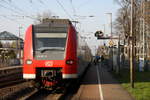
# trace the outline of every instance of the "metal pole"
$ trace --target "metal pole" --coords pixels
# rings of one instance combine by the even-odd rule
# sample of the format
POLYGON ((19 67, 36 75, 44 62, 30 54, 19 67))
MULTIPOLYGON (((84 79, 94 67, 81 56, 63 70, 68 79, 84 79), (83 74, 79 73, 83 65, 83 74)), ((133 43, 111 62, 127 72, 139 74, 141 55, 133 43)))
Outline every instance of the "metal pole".
POLYGON ((143 66, 142 70, 144 70, 144 66, 145 64, 144 65, 145 61, 145 18, 144 20, 145 14, 145 0, 143 0, 143 66))
MULTIPOLYGON (((103 29, 104 27, 103 31, 105 35, 105 24, 103 24, 103 29)), ((103 40, 103 44, 105 44, 105 40, 103 40)))
POLYGON ((23 27, 19 26, 19 38, 18 43, 19 41, 18 45, 19 43, 19 49, 18 47, 19 51, 18 49, 19 53, 19 59, 21 63, 21 46, 20 41, 21 43, 20 38, 21 38, 20 35, 20 29, 23 27))
POLYGON ((133 0, 131 0, 131 25, 130 36, 129 40, 130 38, 130 79, 131 87, 134 88, 134 72, 133 59, 133 53, 134 45, 133 40, 134 42, 133 33, 133 0))
POLYGON ((105 24, 103 24, 103 31, 105 35, 105 24))
MULTIPOLYGON (((111 24, 110 22, 111 26, 111 41, 113 41, 112 38, 112 13, 108 13, 110 14, 110 18, 111 24)), ((112 71, 114 66, 113 67, 113 62, 114 58, 113 60, 114 53, 113 55, 114 51, 114 47, 112 45, 112 71)))
POLYGON ((120 47, 120 35, 119 33, 119 38, 118 45, 119 55, 118 53, 119 58, 119 62, 118 71, 118 75, 120 72, 120 67, 122 59, 120 55, 121 55, 121 54, 120 50, 121 52, 120 47))
POLYGON ((111 40, 112 38, 112 13, 110 13, 111 19, 111 40))

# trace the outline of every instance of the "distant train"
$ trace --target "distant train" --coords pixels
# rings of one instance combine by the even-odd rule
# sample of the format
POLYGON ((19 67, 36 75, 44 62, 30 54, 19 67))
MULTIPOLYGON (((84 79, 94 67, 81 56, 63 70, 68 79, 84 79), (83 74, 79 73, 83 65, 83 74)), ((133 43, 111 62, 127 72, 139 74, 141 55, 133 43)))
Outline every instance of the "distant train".
POLYGON ((35 82, 40 84, 40 86, 53 86, 57 84, 61 81, 67 79, 77 79, 79 75, 80 75, 87 65, 91 60, 91 52, 88 46, 82 48, 78 46, 78 35, 75 28, 74 27, 71 22, 67 19, 46 19, 43 23, 29 26, 26 32, 24 44, 24 55, 23 74, 23 78, 25 79, 34 80, 35 82))

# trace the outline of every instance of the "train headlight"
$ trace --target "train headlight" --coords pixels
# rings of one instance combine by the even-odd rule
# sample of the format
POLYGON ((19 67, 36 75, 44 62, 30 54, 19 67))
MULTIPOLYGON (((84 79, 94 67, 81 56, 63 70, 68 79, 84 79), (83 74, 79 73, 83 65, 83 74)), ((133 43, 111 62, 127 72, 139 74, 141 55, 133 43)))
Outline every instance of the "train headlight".
POLYGON ((66 63, 67 64, 71 65, 75 63, 74 62, 73 60, 67 60, 66 63))
POLYGON ((32 64, 32 60, 28 59, 27 61, 26 59, 26 64, 32 64))

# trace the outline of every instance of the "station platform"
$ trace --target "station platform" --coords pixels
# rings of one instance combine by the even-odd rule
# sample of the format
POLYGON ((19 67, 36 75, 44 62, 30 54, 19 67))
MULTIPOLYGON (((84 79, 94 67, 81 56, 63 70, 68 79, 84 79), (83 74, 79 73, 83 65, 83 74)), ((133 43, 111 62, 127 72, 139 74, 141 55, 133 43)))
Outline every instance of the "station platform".
POLYGON ((81 83, 80 87, 77 92, 73 97, 72 100, 134 100, 134 98, 124 89, 123 88, 111 75, 105 68, 103 68, 101 64, 97 65, 91 65, 87 71, 81 83))

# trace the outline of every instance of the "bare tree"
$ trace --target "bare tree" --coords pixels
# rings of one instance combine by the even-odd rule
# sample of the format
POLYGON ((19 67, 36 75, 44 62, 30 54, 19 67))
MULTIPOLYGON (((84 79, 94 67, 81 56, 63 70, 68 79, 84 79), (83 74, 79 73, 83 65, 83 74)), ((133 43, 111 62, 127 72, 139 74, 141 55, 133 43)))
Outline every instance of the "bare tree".
MULTIPOLYGON (((131 9, 130 6, 130 0, 115 0, 121 7, 118 11, 118 15, 115 22, 115 28, 117 32, 122 33, 127 39, 130 33, 130 19, 131 21, 130 14, 131 9)), ((138 16, 139 18, 140 6, 141 0, 136 0, 134 3, 134 12, 133 21, 134 25, 133 30, 134 28, 134 33, 138 32, 137 28, 139 24, 138 25, 139 21, 139 20, 138 16)))
POLYGON ((117 32, 118 30, 118 33, 123 34, 125 35, 123 36, 128 36, 130 31, 130 4, 129 0, 115 0, 121 7, 118 11, 118 15, 115 22, 115 28, 117 32))
MULTIPOLYGON (((114 25, 115 23, 114 27, 115 25, 115 31, 122 35, 121 37, 125 37, 121 39, 124 40, 125 42, 125 44, 129 45, 130 30, 131 20, 131 15, 130 17, 131 11, 131 7, 130 2, 131 4, 130 0, 114 0, 120 5, 120 9, 118 11, 118 15, 116 19, 114 25)), ((138 48, 136 48, 137 42, 139 42, 140 32, 140 10, 141 0, 134 0, 134 5, 133 18, 132 22, 133 20, 133 42, 135 46, 134 51, 134 55, 136 55, 138 48)), ((129 47, 127 47, 127 53, 129 56, 129 47)))
POLYGON ((51 11, 47 10, 49 11, 45 11, 41 13, 38 13, 35 21, 36 25, 38 23, 42 23, 43 21, 43 19, 53 19, 51 18, 55 19, 59 17, 58 16, 54 16, 54 15, 51 11))

